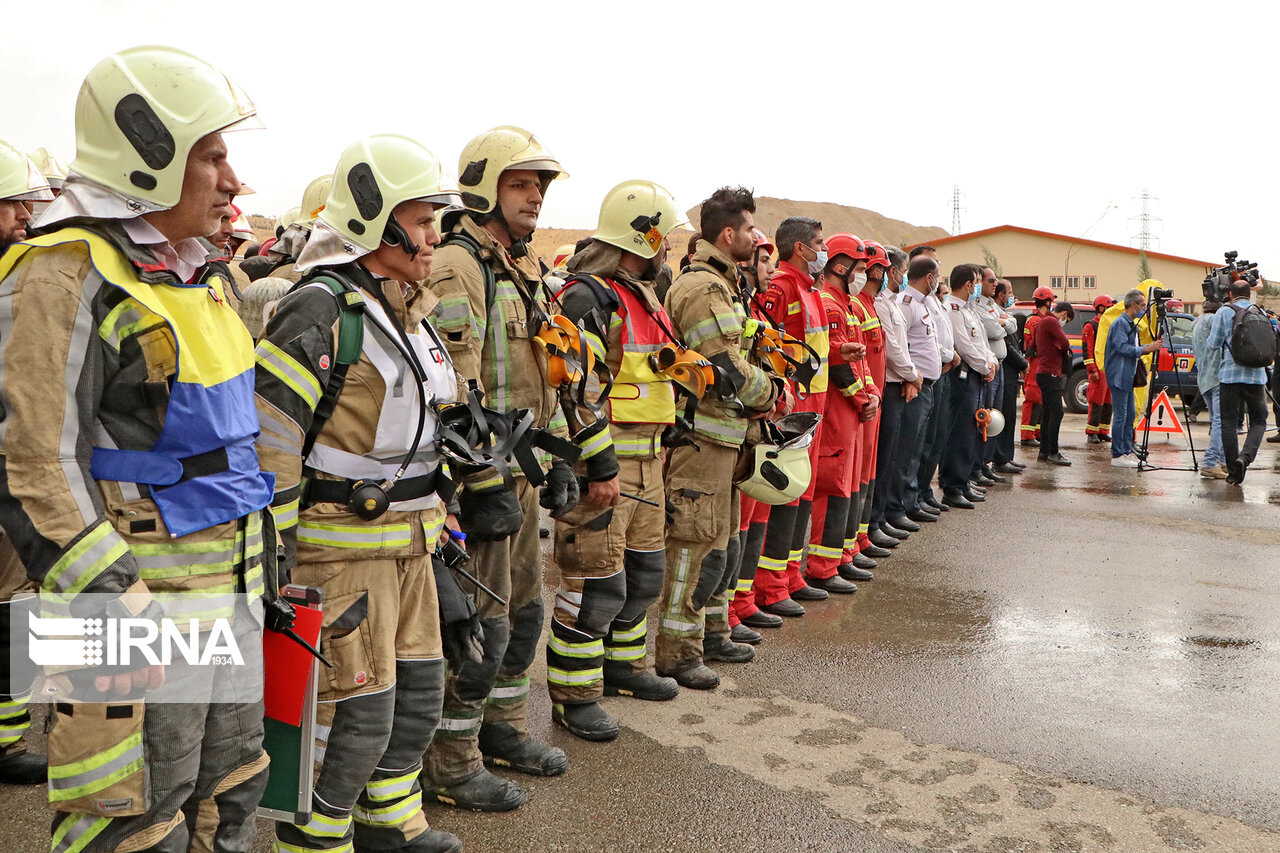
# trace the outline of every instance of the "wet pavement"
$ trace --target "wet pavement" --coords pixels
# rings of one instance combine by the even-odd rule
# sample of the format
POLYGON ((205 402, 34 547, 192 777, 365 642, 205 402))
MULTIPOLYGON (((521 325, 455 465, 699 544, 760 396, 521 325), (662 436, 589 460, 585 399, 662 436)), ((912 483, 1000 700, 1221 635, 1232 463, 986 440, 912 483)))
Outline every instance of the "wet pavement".
MULTIPOLYGON (((901 545, 855 596, 809 605, 809 615, 768 633, 752 665, 719 665, 725 683, 713 693, 686 692, 669 704, 606 699, 625 729, 613 744, 585 744, 550 726, 541 661, 534 675, 534 731, 568 751, 571 770, 561 779, 523 779, 531 801, 512 815, 480 815, 430 807, 432 824, 462 835, 468 851, 854 851, 1280 851, 1280 536, 1275 445, 1266 444, 1241 489, 1179 470, 1138 471, 1111 468, 1106 448, 1084 445, 1082 417, 1066 417, 1063 452, 1076 463, 1068 469, 1040 465, 1019 451, 1030 467, 973 511, 953 510, 901 545)), ((38 850, 48 821, 38 792, 2 788, 4 849, 38 850)), ((1153 442, 1153 464, 1190 467, 1189 453, 1153 442)))

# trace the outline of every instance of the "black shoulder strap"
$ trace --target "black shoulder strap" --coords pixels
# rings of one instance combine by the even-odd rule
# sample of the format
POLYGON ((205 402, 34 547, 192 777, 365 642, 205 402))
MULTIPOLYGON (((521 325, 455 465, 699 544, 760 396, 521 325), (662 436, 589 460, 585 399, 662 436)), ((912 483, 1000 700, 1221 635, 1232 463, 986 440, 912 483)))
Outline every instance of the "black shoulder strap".
POLYGON ((486 314, 491 311, 496 298, 496 277, 490 265, 481 255, 482 249, 478 241, 466 233, 454 230, 446 234, 437 249, 452 245, 462 246, 472 257, 480 268, 484 284, 486 307, 486 314))
POLYGON ((359 361, 363 347, 364 322, 363 324, 364 302, 358 288, 334 272, 330 271, 295 285, 290 293, 310 284, 321 284, 328 288, 336 300, 340 311, 338 339, 334 366, 314 413, 311 425, 304 441, 301 457, 305 462, 327 421, 333 414, 350 366, 359 361))

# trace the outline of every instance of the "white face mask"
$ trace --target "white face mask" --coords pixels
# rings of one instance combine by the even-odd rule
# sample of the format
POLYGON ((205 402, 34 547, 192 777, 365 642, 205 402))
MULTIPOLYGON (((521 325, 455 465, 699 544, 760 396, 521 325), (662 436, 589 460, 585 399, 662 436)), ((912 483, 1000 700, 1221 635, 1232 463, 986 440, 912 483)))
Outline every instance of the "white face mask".
POLYGON ((865 272, 857 272, 852 277, 852 283, 855 290, 861 290, 867 284, 868 278, 865 272))
POLYGON ((816 276, 820 274, 826 266, 828 259, 828 252, 824 249, 822 250, 817 250, 815 259, 807 262, 808 271, 812 276, 816 276))

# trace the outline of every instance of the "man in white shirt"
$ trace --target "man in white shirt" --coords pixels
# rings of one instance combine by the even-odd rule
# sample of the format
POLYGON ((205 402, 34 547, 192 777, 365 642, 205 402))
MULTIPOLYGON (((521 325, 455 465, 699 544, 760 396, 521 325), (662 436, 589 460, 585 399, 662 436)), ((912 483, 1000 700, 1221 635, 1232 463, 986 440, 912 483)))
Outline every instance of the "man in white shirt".
POLYGON ((917 256, 908 267, 906 285, 896 297, 895 301, 905 320, 909 355, 916 368, 921 384, 918 394, 904 408, 899 433, 899 444, 890 468, 893 476, 888 482, 885 509, 886 518, 896 527, 902 518, 918 523, 935 521, 941 511, 927 504, 917 504, 915 489, 911 490, 911 504, 907 503, 908 489, 913 484, 923 450, 938 381, 942 374, 943 364, 935 322, 926 302, 938 285, 940 271, 937 262, 931 258, 917 256))
MULTIPOLYGON (((909 482, 904 492, 904 505, 909 515, 915 505, 924 504, 946 512, 946 506, 934 494, 930 484, 937 470, 951 427, 951 408, 947 405, 954 368, 959 365, 959 358, 954 349, 954 335, 941 300, 949 291, 939 278, 935 292, 924 299, 933 322, 942 363, 942 372, 935 386, 928 428, 923 433, 923 449, 914 482, 909 482)), ((936 254, 931 257, 937 261, 936 254)))
POLYGON ((944 493, 943 502, 954 508, 971 509, 986 498, 971 487, 970 478, 978 447, 977 442, 980 435, 975 418, 983 382, 994 378, 996 363, 987 344, 980 320, 967 306, 977 285, 980 268, 972 264, 962 264, 952 269, 951 280, 952 293, 946 300, 946 311, 953 330, 955 353, 961 360, 952 383, 949 405, 953 421, 943 457, 939 480, 944 493))
MULTIPOLYGON (((896 297, 905 284, 907 271, 907 255, 896 248, 887 247, 889 266, 885 273, 884 286, 875 299, 875 309, 884 331, 886 364, 886 378, 881 407, 881 417, 876 465, 876 486, 873 493, 871 527, 880 527, 886 520, 886 510, 890 489, 890 482, 897 479, 894 463, 900 440, 902 418, 906 406, 914 401, 922 386, 922 381, 909 353, 906 322, 896 302, 896 297)), ((914 533, 921 528, 900 512, 893 527, 914 533)))

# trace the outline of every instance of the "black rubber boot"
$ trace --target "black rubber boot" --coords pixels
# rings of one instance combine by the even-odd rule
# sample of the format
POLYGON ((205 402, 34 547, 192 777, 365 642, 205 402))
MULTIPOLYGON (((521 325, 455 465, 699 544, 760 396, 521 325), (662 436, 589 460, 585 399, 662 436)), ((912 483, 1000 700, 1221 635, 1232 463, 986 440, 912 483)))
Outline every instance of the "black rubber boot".
MULTIPOLYGON (((732 627, 730 634, 730 640, 736 643, 744 643, 752 645, 760 643, 763 639, 763 635, 749 627, 744 623, 740 623, 732 627)), ((778 624, 781 624, 781 617, 778 617, 778 624)))
POLYGON ((511 769, 531 775, 545 777, 556 776, 565 772, 568 762, 565 753, 559 748, 538 742, 520 733, 508 723, 484 724, 479 732, 478 743, 486 765, 511 769))
POLYGON ((744 663, 753 660, 755 656, 755 651, 750 644, 731 641, 711 642, 704 641, 703 660, 708 661, 718 661, 734 663, 744 663))
POLYGON ((44 757, 25 752, 16 752, 9 754, 0 755, 0 783, 15 785, 25 785, 44 784, 47 780, 47 762, 44 757))
POLYGON ((398 853, 459 853, 463 848, 461 840, 453 834, 444 831, 428 829, 412 840, 408 845, 398 848, 398 853))
POLYGON ((720 679, 717 673, 700 662, 685 669, 671 672, 670 676, 681 686, 689 689, 700 690, 708 690, 719 686, 720 679))
POLYGON ((463 809, 484 812, 502 812, 514 810, 525 802, 526 796, 518 784, 490 773, 487 769, 482 769, 478 774, 452 785, 429 788, 433 796, 440 802, 463 809))
POLYGON ((587 741, 611 741, 619 735, 619 725, 595 702, 579 704, 554 704, 552 710, 552 721, 566 729, 572 734, 587 741))
POLYGON ((673 699, 679 694, 678 682, 670 678, 662 677, 651 671, 636 672, 628 668, 611 671, 606 665, 604 680, 604 694, 611 696, 624 696, 649 701, 665 701, 673 699))

